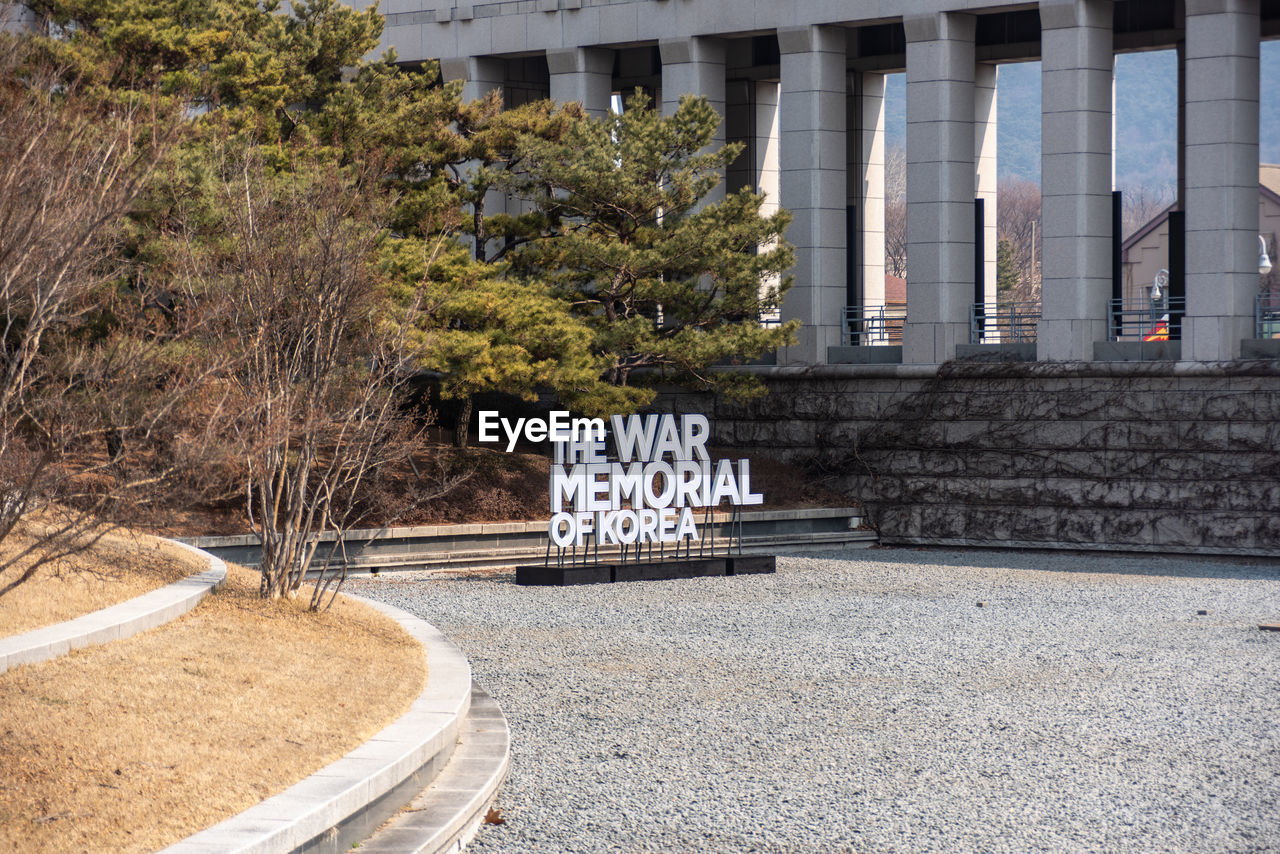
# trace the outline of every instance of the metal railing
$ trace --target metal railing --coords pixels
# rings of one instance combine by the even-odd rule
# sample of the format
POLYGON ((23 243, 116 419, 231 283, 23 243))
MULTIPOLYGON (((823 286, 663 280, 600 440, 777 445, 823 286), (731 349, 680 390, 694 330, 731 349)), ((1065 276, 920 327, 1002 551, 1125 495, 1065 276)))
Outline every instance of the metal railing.
POLYGON ((891 306, 845 306, 843 320, 843 345, 850 346, 900 345, 906 317, 906 306, 889 305, 891 306))
POLYGON ((1037 340, 1037 328, 1041 315, 1041 306, 1039 302, 1028 301, 1008 303, 975 303, 970 306, 970 344, 1033 343, 1037 340))
POLYGON ((1142 300, 1134 303, 1116 299, 1110 301, 1108 336, 1110 341, 1163 341, 1180 340, 1182 319, 1185 312, 1185 298, 1177 297, 1159 301, 1142 300))
POLYGON ((1265 291, 1256 295, 1255 302, 1255 337, 1259 339, 1271 339, 1280 338, 1280 291, 1265 291))

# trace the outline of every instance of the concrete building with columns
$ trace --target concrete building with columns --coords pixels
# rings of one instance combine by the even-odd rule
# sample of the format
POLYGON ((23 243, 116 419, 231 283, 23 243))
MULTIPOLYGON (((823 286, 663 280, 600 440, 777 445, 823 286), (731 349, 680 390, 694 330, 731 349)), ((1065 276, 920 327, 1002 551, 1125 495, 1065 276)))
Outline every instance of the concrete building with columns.
POLYGON ((782 317, 803 320, 799 343, 778 354, 779 366, 881 361, 931 365, 1002 346, 997 318, 982 316, 995 294, 997 87, 999 63, 1039 59, 1042 70, 1043 293, 1032 348, 1023 343, 1022 358, 1064 362, 1122 358, 1108 343, 1110 323, 1122 288, 1113 193, 1113 66, 1118 52, 1173 47, 1179 51, 1179 258, 1171 261, 1174 294, 1186 300, 1176 358, 1192 361, 1237 360, 1256 334, 1258 215, 1259 44, 1263 38, 1280 36, 1278 0, 1044 0, 1038 4, 975 0, 616 0, 388 0, 383 40, 406 61, 439 58, 446 78, 464 80, 467 98, 501 88, 509 105, 546 96, 604 114, 614 94, 643 86, 668 111, 687 93, 705 96, 725 117, 719 136, 746 143, 746 154, 728 170, 725 187, 752 186, 795 214, 787 238, 797 247, 796 284, 783 303, 782 317), (872 320, 884 302, 884 75, 906 71, 908 287, 901 349, 879 346, 887 340, 872 320))

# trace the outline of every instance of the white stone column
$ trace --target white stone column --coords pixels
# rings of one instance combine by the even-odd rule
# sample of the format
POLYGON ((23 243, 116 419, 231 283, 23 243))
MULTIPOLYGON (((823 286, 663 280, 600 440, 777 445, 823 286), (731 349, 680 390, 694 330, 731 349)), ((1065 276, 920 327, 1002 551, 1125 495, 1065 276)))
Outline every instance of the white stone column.
MULTIPOLYGON (((682 96, 688 94, 705 97, 722 119, 707 150, 718 150, 725 145, 725 46, 723 40, 712 38, 688 38, 659 42, 662 65, 662 113, 668 116, 674 114, 682 96)), ((722 201, 725 197, 724 180, 705 197, 708 204, 722 201)))
POLYGON ((1116 168, 1117 160, 1117 126, 1115 105, 1117 97, 1115 68, 1116 64, 1116 58, 1113 54, 1112 71, 1111 98, 1113 106, 1111 117, 1111 188, 1113 192, 1118 189, 1116 168))
POLYGON ((811 26, 778 30, 780 51, 780 175, 781 202, 795 217, 786 236, 796 248, 795 284, 784 300, 782 318, 802 320, 798 344, 780 351, 781 364, 821 364, 827 361, 828 347, 840 345, 841 315, 845 299, 846 257, 845 235, 846 169, 846 32, 839 28, 811 26))
POLYGON ((550 77, 550 98, 559 103, 576 101, 582 103, 586 111, 593 116, 602 117, 609 113, 612 90, 612 75, 614 55, 612 50, 589 48, 570 48, 547 51, 547 60, 550 77))
MULTIPOLYGON (((754 99, 754 143, 752 147, 754 159, 752 166, 756 192, 765 197, 760 209, 761 216, 771 216, 779 211, 781 194, 779 103, 779 84, 774 81, 756 81, 749 84, 753 87, 754 99)), ((761 285, 761 295, 770 290, 775 294, 780 282, 780 276, 770 275, 761 285)), ((761 316, 762 321, 775 322, 781 320, 781 312, 776 309, 761 316)), ((775 248, 773 241, 759 247, 759 251, 766 252, 775 248)))
POLYGON ((903 338, 903 363, 940 363, 954 358, 957 343, 967 343, 974 270, 974 226, 973 201, 975 188, 974 137, 975 19, 968 14, 939 13, 905 17, 907 78, 907 318, 903 338))
POLYGON ((850 108, 858 118, 857 133, 849 137, 849 172, 858 179, 849 181, 849 203, 857 207, 859 250, 858 264, 861 281, 862 307, 867 310, 885 306, 885 120, 884 100, 885 74, 867 72, 857 74, 850 108))
POLYGON ((1239 359, 1241 339, 1254 337, 1254 298, 1259 289, 1258 270, 1259 53, 1260 25, 1258 0, 1187 0, 1186 5, 1186 257, 1187 309, 1183 327, 1182 358, 1200 361, 1239 359))
POLYGON ((991 63, 980 63, 976 65, 975 84, 974 148, 975 154, 975 198, 984 199, 984 221, 982 227, 982 237, 984 269, 984 283, 983 302, 994 303, 997 298, 997 197, 998 193, 997 154, 998 127, 997 122, 997 81, 998 67, 991 63))
POLYGON ((1039 324, 1037 354, 1041 360, 1092 360, 1094 343, 1107 339, 1107 318, 1111 287, 1111 152, 1113 45, 1111 0, 1054 0, 1041 3, 1042 49, 1042 217, 1043 231, 1042 318, 1039 324))

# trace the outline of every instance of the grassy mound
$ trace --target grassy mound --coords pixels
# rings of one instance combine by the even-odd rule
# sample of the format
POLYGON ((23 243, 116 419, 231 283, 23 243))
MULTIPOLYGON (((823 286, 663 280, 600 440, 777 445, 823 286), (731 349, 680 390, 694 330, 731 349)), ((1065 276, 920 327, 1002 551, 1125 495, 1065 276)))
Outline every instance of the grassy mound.
MULTIPOLYGON (((187 551, 157 538, 125 531, 102 536, 90 553, 72 556, 60 562, 40 567, 33 577, 0 598, 0 637, 13 635, 72 619, 140 595, 206 569, 206 562, 187 551)), ((0 560, 20 553, 31 541, 30 532, 20 525, 0 546, 0 560)), ((25 567, 21 561, 10 570, 11 575, 19 574, 25 567)))
POLYGON ((423 649, 393 621, 355 601, 341 596, 329 612, 312 615, 290 601, 267 602, 257 597, 258 574, 231 565, 226 586, 184 617, 141 635, 0 674, 0 849, 28 851, 153 851, 230 816, 278 792, 350 751, 404 712, 423 687, 425 676, 423 649))

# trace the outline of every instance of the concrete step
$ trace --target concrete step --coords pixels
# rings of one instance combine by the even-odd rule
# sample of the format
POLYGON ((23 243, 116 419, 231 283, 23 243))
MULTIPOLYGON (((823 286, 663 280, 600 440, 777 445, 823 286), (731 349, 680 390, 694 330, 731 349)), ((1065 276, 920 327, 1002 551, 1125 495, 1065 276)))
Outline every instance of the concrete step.
POLYGON ((392 618, 422 644, 427 665, 427 683, 407 711, 357 748, 280 793, 164 849, 163 854, 340 854, 378 828, 429 782, 435 780, 454 758, 459 736, 468 719, 474 686, 469 665, 459 649, 434 627, 411 614, 381 602, 365 599, 366 604, 392 618))
POLYGON ((465 722, 452 758, 436 779, 409 804, 355 849, 362 854, 438 854, 462 851, 477 831, 508 771, 510 736, 506 720, 495 700, 473 681, 469 716, 465 722))

